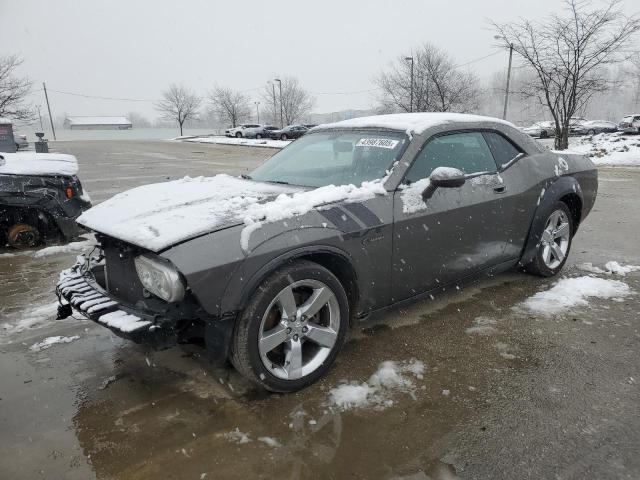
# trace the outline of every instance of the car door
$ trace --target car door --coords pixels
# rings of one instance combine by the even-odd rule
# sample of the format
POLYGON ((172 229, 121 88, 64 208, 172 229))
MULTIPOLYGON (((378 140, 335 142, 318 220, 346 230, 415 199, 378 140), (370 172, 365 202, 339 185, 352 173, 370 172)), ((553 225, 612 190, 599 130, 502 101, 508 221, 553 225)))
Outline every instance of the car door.
POLYGON ((489 147, 480 131, 457 131, 435 136, 427 140, 408 170, 404 180, 394 195, 393 292, 393 301, 405 299, 425 291, 457 281, 486 267, 503 262, 507 234, 504 226, 502 196, 504 188, 489 147), (470 177, 460 188, 438 188, 429 200, 423 201, 421 194, 431 172, 438 167, 453 167, 461 170, 470 177))

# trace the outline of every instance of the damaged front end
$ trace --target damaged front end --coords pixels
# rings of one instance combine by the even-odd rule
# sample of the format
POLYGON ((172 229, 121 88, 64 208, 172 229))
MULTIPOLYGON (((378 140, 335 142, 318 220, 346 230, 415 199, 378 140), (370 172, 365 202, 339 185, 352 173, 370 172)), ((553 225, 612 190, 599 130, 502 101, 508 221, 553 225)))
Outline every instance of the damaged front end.
POLYGON ((175 267, 161 269, 166 261, 158 256, 132 245, 97 234, 101 246, 88 255, 78 256, 76 265, 62 272, 56 290, 59 301, 58 318, 65 318, 75 311, 99 324, 108 328, 117 335, 135 342, 147 344, 157 349, 165 349, 181 343, 206 344, 208 355, 211 360, 225 360, 233 324, 231 319, 220 319, 207 313, 199 304, 175 267), (163 284, 161 279, 155 277, 170 274, 177 276, 168 279, 168 283, 163 284), (166 286, 175 281, 179 286, 172 290, 166 286))
POLYGON ((34 246, 43 241, 58 240, 71 240, 86 231, 74 221, 80 214, 91 207, 91 202, 85 193, 77 176, 51 176, 0 174, 0 235, 2 242, 17 248, 34 246))

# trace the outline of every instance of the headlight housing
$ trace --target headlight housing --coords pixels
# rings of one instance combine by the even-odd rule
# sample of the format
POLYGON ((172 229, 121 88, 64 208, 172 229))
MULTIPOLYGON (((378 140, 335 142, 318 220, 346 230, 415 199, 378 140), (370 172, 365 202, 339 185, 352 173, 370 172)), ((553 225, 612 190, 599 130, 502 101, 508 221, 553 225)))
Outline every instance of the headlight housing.
POLYGON ((138 256, 134 260, 136 269, 139 279, 146 290, 168 302, 175 302, 180 300, 184 297, 185 289, 183 282, 179 273, 176 268, 167 261, 161 259, 147 254, 138 256))

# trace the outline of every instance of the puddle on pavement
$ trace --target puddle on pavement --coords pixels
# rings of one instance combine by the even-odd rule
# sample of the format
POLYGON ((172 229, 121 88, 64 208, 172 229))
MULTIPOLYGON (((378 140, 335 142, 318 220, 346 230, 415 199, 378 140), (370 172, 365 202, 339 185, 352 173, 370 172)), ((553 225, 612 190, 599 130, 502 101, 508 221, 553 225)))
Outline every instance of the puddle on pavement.
POLYGON ((205 478, 269 478, 276 475, 291 478, 408 478, 455 479, 454 468, 439 461, 449 448, 446 437, 482 411, 493 374, 521 367, 528 362, 521 346, 513 345, 520 355, 506 359, 495 345, 501 337, 499 320, 495 335, 472 335, 465 333, 477 316, 497 318, 512 305, 506 284, 482 288, 483 297, 440 306, 426 315, 424 304, 384 315, 391 326, 399 316, 415 314, 422 318, 410 325, 392 328, 379 324, 348 342, 328 376, 306 390, 290 395, 267 394, 250 386, 230 368, 212 367, 200 357, 197 347, 150 353, 138 347, 122 347, 113 359, 112 370, 106 378, 91 377, 83 383, 73 423, 81 448, 99 478, 199 478, 206 472, 205 478), (426 364, 424 379, 416 381, 415 395, 392 394, 393 405, 383 410, 361 409, 342 411, 328 405, 329 390, 344 380, 365 382, 383 360, 403 360, 417 358, 426 364))

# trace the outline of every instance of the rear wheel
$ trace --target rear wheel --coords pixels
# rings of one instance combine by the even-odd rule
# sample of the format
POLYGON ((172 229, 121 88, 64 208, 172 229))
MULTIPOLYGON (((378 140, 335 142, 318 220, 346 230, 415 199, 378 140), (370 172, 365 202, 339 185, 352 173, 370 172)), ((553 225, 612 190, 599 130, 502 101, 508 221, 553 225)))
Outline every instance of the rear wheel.
POLYGON ((548 138, 548 132, 544 130, 543 129, 540 133, 540 137, 541 139, 548 138))
POLYGON ((595 130, 591 129, 587 132, 589 136, 590 135, 595 135, 596 131, 595 133, 595 130))
POLYGON ((287 140, 287 138, 288 138, 286 134, 281 134, 280 139, 283 140, 287 140))
POLYGON ((570 250, 574 229, 571 212, 566 204, 562 202, 557 202, 550 210, 542 232, 535 257, 532 261, 526 268, 529 272, 537 275, 546 277, 553 276, 560 272, 566 261, 570 250))
POLYGON ((298 261, 275 272, 257 288, 250 301, 237 323, 231 345, 231 360, 236 369, 247 378, 269 390, 277 392, 292 392, 308 386, 325 374, 335 359, 345 339, 349 315, 349 308, 346 294, 339 280, 329 271, 320 265, 306 261, 298 261))
POLYGON ((241 132, 236 132, 235 137, 238 138, 242 138, 242 136, 243 136, 241 132))
POLYGON ((260 134, 256 134, 256 138, 259 139, 263 138, 262 137, 262 135, 260 134))
POLYGON ((40 234, 37 228, 29 224, 21 223, 22 224, 17 224, 8 229, 7 234, 7 243, 12 247, 18 249, 36 247, 40 242, 40 234))

